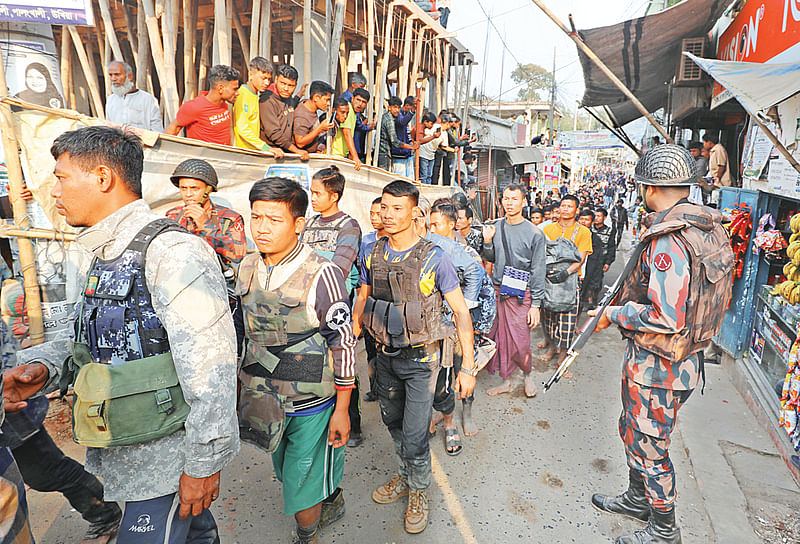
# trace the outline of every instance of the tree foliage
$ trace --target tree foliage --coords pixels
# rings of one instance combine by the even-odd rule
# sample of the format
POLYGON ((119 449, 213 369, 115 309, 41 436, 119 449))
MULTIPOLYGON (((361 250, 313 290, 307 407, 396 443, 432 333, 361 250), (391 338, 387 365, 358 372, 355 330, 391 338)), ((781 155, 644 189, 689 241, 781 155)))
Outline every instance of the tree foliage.
POLYGON ((549 98, 547 92, 540 93, 540 91, 549 90, 553 82, 552 74, 542 67, 532 63, 527 64, 518 64, 511 74, 511 78, 515 83, 524 85, 518 90, 518 99, 521 101, 537 101, 549 98))

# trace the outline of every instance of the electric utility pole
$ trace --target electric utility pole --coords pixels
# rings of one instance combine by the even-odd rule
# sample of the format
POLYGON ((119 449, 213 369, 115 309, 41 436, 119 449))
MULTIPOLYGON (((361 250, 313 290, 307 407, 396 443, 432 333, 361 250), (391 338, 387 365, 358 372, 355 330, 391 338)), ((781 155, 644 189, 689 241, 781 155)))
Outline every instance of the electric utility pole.
POLYGON ((553 69, 551 79, 551 93, 550 106, 548 118, 549 140, 552 138, 554 121, 554 105, 556 89, 555 70, 556 72, 556 50, 554 47, 553 65, 553 69))

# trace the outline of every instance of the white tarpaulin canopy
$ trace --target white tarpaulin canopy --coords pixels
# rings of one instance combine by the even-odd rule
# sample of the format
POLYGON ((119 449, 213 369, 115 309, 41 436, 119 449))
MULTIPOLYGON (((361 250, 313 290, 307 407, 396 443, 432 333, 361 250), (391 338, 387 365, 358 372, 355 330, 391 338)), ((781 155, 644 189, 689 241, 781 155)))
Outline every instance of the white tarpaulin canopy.
POLYGON ((700 58, 688 52, 682 53, 687 56, 731 93, 747 111, 754 115, 771 107, 800 92, 800 64, 778 64, 726 61, 700 58))

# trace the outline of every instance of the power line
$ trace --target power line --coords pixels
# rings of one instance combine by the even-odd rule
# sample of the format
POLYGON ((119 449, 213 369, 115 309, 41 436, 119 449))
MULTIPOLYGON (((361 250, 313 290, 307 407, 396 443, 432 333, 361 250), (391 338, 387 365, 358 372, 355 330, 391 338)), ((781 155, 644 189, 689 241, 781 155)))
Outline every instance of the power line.
MULTIPOLYGON (((485 21, 481 20, 453 29, 447 29, 453 32, 457 32, 484 23, 485 21)), ((527 3, 525 4, 501 13, 493 17, 498 18, 511 13, 525 8, 529 8, 530 4, 527 3)))

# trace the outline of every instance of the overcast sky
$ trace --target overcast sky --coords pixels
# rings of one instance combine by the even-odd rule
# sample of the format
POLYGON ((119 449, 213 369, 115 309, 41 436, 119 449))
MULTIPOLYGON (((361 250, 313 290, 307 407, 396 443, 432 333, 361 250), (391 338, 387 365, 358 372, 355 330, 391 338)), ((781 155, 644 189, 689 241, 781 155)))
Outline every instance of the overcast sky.
MULTIPOLYGON (((517 99, 517 89, 509 76, 517 63, 535 63, 551 71, 554 47, 556 52, 556 78, 558 89, 558 99, 572 109, 583 94, 583 76, 575 45, 531 0, 453 0, 448 30, 457 34, 456 38, 472 52, 478 65, 473 70, 472 87, 481 90, 481 84, 485 85, 485 94, 493 98, 500 96, 502 75, 502 99, 507 100, 517 99), (500 35, 492 26, 488 26, 488 47, 486 46, 487 20, 484 10, 489 14, 500 35), (508 48, 502 61, 505 48, 503 40, 508 48)), ((543 0, 546 5, 568 26, 568 16, 571 12, 578 30, 610 25, 643 14, 649 0, 543 0)))

